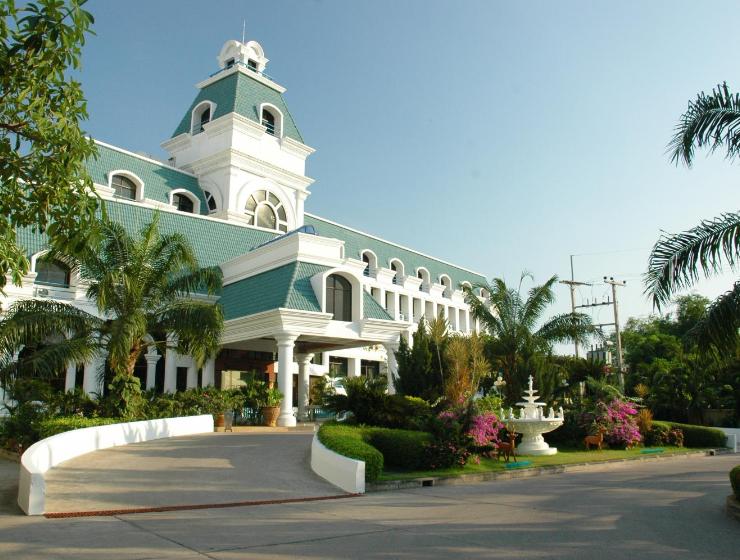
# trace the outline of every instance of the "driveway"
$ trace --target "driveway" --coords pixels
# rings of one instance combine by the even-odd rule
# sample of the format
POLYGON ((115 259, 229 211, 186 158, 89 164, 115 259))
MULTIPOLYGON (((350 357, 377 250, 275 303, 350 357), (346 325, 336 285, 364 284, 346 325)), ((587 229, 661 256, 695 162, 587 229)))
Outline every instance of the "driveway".
POLYGON ((242 432, 205 434, 157 440, 98 451, 70 460, 51 470, 47 475, 46 512, 82 512, 187 505, 219 504, 238 502, 295 499, 336 495, 344 493, 313 473, 309 465, 309 453, 313 432, 309 430, 278 433, 242 432))
POLYGON ((16 560, 51 558, 83 560, 114 559, 202 559, 383 558, 424 559, 428 558, 645 559, 711 560, 737 558, 740 547, 740 523, 724 515, 724 498, 731 492, 727 472, 740 461, 740 454, 711 457, 687 457, 646 462, 596 466, 593 470, 532 478, 371 494, 343 500, 84 518, 58 519, 32 518, 0 512, 0 557, 16 560))

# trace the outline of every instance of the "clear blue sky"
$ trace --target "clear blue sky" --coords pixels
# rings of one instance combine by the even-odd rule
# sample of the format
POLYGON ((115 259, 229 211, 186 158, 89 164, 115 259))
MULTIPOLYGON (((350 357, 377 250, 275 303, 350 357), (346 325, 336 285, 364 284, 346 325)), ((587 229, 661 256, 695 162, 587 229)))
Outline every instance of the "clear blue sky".
MULTIPOLYGON (((197 92, 193 85, 217 69, 216 56, 226 39, 239 39, 246 18, 247 38, 261 42, 270 61, 267 72, 288 89, 286 99, 306 142, 318 150, 308 161, 308 174, 315 179, 307 210, 513 283, 525 268, 541 282, 552 274, 570 277, 569 254, 575 254, 576 279, 599 280, 604 274, 628 281, 620 311, 622 318, 650 313, 640 280, 650 249, 660 231, 688 229, 702 219, 738 209, 740 169, 717 156, 699 157, 694 169, 675 168, 664 153, 673 129, 690 98, 724 80, 740 90, 740 6, 735 2, 632 2, 356 1, 90 1, 89 8, 96 18, 95 33, 84 49, 81 78, 92 116, 85 129, 97 138, 136 151, 164 156, 159 144, 171 134, 197 92)), ((712 297, 729 288, 734 275, 699 285, 699 291, 712 297)), ((603 296, 605 285, 580 290, 579 300, 603 296)), ((568 290, 562 285, 555 310, 569 310, 568 290)), ((601 307, 596 320, 610 322, 610 309, 601 307)))

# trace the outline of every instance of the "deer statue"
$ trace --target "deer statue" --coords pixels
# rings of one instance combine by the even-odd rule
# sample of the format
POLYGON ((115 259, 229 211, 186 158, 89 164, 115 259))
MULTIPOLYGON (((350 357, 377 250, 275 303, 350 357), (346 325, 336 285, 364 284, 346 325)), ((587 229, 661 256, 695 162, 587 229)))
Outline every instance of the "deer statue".
POLYGON ((509 463, 509 458, 512 457, 516 460, 515 450, 516 438, 518 434, 512 430, 508 431, 509 441, 507 442, 500 442, 497 447, 496 461, 498 461, 501 456, 504 455, 505 462, 509 463))
POLYGON ((600 427, 598 431, 597 435, 589 435, 584 438, 584 443, 587 450, 590 450, 591 446, 596 446, 598 450, 602 449, 604 439, 604 435, 606 431, 604 427, 600 427))

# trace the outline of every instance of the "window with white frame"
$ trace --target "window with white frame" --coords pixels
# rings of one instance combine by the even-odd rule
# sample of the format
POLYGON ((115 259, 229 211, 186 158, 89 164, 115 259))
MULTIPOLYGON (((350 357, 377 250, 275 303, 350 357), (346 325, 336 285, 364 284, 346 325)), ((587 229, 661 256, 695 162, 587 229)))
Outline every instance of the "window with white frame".
POLYGON ((178 211, 189 213, 194 213, 194 203, 192 199, 188 196, 184 194, 180 193, 176 193, 173 197, 173 204, 178 211))
POLYGON ((245 213, 247 217, 247 223, 259 227, 283 232, 287 232, 288 228, 286 210, 279 198, 271 192, 263 189, 255 192, 248 198, 245 209, 245 213))
POLYGON ((116 174, 111 178, 111 186, 113 189, 115 197, 131 200, 136 200, 137 196, 137 186, 135 182, 124 175, 116 174))
POLYGON ((217 210, 217 204, 214 196, 208 191, 203 191, 205 197, 209 212, 213 212, 217 210))
POLYGON ((261 123, 266 129, 267 133, 273 136, 277 136, 276 127, 276 120, 275 116, 271 111, 266 108, 262 108, 261 123))

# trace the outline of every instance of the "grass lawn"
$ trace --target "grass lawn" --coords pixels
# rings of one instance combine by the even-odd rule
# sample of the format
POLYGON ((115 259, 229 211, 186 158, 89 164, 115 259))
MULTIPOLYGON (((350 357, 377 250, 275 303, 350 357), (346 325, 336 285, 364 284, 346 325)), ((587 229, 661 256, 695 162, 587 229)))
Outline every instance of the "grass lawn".
MULTIPOLYGON (((531 461, 530 465, 517 468, 524 469, 545 466, 564 465, 578 463, 595 462, 619 459, 668 455, 695 452, 701 450, 665 446, 662 453, 642 453, 646 448, 637 448, 629 450, 612 450, 590 451, 559 448, 557 455, 535 457, 531 456, 517 456, 517 461, 531 461)), ((472 461, 462 468, 455 468, 419 471, 384 471, 378 481, 409 479, 427 477, 454 476, 458 475, 502 471, 507 471, 504 460, 497 461, 493 459, 481 458, 479 465, 472 461)))

